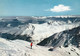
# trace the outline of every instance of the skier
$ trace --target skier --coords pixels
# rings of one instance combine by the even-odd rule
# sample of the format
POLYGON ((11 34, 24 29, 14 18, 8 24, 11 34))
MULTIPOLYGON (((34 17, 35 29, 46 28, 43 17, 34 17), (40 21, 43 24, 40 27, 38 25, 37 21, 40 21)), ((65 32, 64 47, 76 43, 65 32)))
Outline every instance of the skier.
POLYGON ((31 48, 32 50, 32 45, 33 43, 31 41, 31 48))

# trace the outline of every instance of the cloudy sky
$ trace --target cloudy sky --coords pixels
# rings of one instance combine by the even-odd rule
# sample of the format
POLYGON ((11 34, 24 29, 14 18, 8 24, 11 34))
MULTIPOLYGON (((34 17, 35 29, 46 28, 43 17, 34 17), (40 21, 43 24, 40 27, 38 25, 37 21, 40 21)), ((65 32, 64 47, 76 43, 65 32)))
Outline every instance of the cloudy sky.
POLYGON ((0 16, 49 16, 64 15, 80 15, 80 0, 0 0, 0 16))

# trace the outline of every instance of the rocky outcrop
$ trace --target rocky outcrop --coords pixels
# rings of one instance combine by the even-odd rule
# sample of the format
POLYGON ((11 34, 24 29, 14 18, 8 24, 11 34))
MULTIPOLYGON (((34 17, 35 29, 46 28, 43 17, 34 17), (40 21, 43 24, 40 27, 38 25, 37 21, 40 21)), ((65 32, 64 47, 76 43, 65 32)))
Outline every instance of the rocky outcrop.
POLYGON ((70 30, 68 30, 58 33, 54 34, 51 36, 43 40, 42 42, 38 43, 38 45, 47 46, 52 46, 56 47, 61 46, 68 47, 68 45, 73 45, 77 47, 79 47, 80 43, 80 26, 75 28, 74 28, 70 30))

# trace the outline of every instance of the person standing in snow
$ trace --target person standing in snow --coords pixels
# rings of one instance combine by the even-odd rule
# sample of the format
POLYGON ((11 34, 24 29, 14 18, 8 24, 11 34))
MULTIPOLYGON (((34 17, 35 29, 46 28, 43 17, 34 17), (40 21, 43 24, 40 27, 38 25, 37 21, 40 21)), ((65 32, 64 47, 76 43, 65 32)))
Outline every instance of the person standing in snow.
POLYGON ((31 45, 31 50, 32 48, 32 43, 33 45, 32 41, 30 47, 31 45))

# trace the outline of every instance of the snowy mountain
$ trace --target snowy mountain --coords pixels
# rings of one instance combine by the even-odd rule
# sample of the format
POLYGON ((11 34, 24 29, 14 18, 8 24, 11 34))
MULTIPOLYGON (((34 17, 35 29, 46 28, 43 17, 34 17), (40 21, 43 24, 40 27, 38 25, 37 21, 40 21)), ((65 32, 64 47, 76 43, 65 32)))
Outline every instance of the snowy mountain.
MULTIPOLYGON (((3 35, 3 33, 12 35, 17 36, 18 35, 22 35, 20 36, 26 35, 26 37, 32 37, 32 40, 36 42, 34 43, 38 43, 44 39, 54 34, 55 33, 70 29, 75 28, 73 27, 78 27, 80 24, 80 18, 78 17, 63 18, 59 17, 61 18, 51 17, 32 17, 34 16, 30 17, 29 16, 25 17, 27 16, 22 17, 24 16, 21 16, 17 17, 2 17, 0 21, 0 35, 3 35)), ((9 39, 11 36, 8 36, 9 39)), ((5 38, 7 38, 6 36, 5 38)), ((16 40, 16 37, 15 38, 16 40)))
POLYGON ((61 46, 68 47, 70 45, 77 46, 75 47, 80 47, 80 26, 75 28, 74 28, 70 30, 66 30, 59 33, 56 33, 49 37, 45 39, 41 42, 37 45, 48 46, 58 47, 61 46))
POLYGON ((0 17, 0 56, 56 56, 54 55, 59 56, 80 56, 79 43, 80 43, 79 39, 80 41, 80 17, 78 16, 58 16, 60 17, 52 16, 47 17, 45 16, 39 17, 35 16, 37 17, 31 16, 33 17, 27 16, 4 16, 6 17, 2 16, 4 17, 0 17), (31 40, 33 43, 33 49, 30 49, 30 44, 31 40), (40 46, 41 45, 43 46, 40 46))

